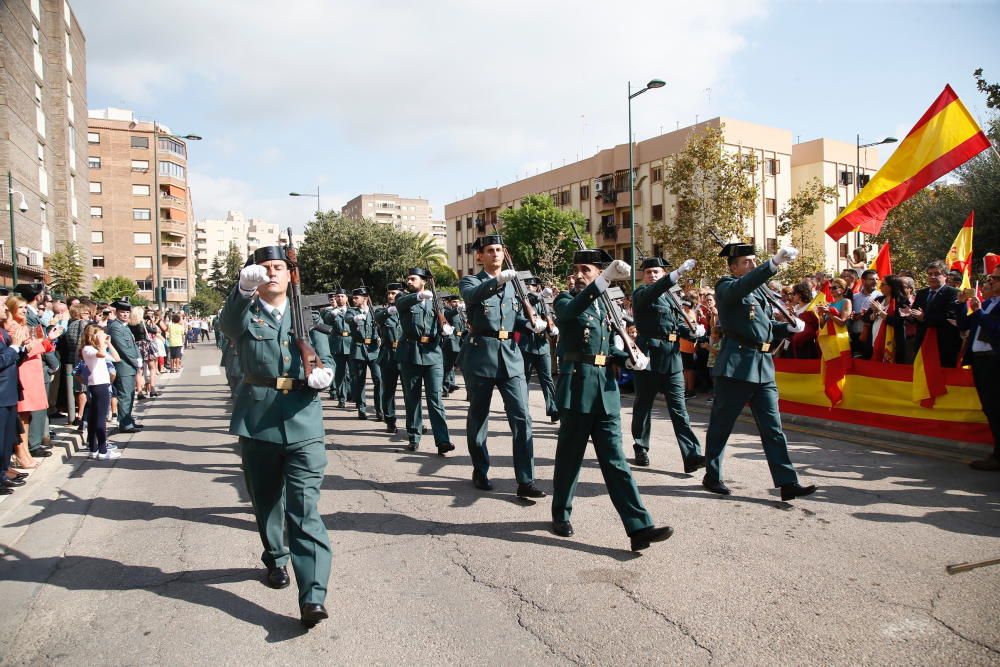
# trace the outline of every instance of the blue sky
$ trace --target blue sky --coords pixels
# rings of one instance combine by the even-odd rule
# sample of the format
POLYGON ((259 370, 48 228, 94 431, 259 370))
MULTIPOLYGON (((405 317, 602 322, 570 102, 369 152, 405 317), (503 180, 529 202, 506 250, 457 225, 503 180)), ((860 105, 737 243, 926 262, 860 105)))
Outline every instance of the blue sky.
POLYGON ((287 197, 288 191, 321 191, 323 208, 337 208, 360 192, 388 192, 428 198, 440 218, 447 202, 626 141, 625 81, 667 80, 668 85, 634 100, 633 130, 640 139, 721 114, 786 129, 804 141, 822 136, 853 142, 856 132, 869 142, 890 134, 901 138, 948 82, 977 117, 985 117, 983 98, 975 89, 971 71, 982 66, 989 81, 1000 80, 1000 48, 994 33, 1000 22, 999 2, 671 2, 640 0, 621 4, 525 0, 491 3, 468 0, 414 2, 357 0, 288 0, 279 4, 262 0, 76 0, 71 3, 88 41, 88 108, 122 107, 169 126, 173 132, 202 134, 204 140, 190 148, 190 176, 196 217, 221 217, 229 208, 300 230, 316 205, 313 199, 287 197))

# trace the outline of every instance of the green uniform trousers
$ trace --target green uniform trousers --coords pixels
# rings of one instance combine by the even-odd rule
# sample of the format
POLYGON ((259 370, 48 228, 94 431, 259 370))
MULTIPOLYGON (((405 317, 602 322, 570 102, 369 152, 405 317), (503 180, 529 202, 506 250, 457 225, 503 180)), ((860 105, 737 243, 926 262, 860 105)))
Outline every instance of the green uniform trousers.
POLYGON ((428 413, 436 446, 450 442, 450 435, 448 430, 442 398, 443 367, 439 364, 421 365, 399 362, 399 372, 403 385, 407 435, 409 443, 419 443, 422 434, 423 424, 421 401, 422 388, 425 395, 428 413))
POLYGON ((653 520, 643 503, 621 446, 621 423, 619 414, 610 415, 603 412, 581 413, 563 409, 558 435, 553 478, 552 516, 554 521, 569 521, 577 482, 588 441, 593 440, 596 454, 609 495, 621 518, 627 534, 652 526, 653 520))
POLYGON ((324 441, 320 438, 285 444, 240 437, 244 477, 264 549, 262 560, 267 566, 285 566, 290 559, 299 589, 299 604, 323 603, 326 596, 332 556, 327 531, 318 508, 318 502, 327 458, 324 441))
POLYGON ((520 485, 534 481, 533 439, 528 408, 527 386, 524 376, 508 377, 501 364, 500 376, 495 378, 469 375, 465 377, 467 397, 470 404, 466 422, 467 434, 467 444, 475 471, 485 477, 488 473, 490 462, 486 441, 488 432, 488 418, 494 387, 500 392, 513 440, 513 462, 516 480, 520 485))
POLYGON ((545 404, 546 415, 550 417, 560 414, 555 402, 555 390, 551 367, 551 355, 547 352, 543 354, 535 354, 521 351, 524 361, 525 382, 529 382, 533 368, 537 373, 545 404))
POLYGON ((381 404, 381 371, 376 360, 363 360, 353 359, 351 363, 353 374, 353 400, 356 404, 359 413, 366 414, 367 408, 365 393, 365 385, 368 371, 371 371, 373 390, 373 401, 377 418, 382 419, 381 404))
POLYGON ((381 377, 381 395, 379 398, 380 408, 385 421, 387 422, 395 422, 396 418, 396 393, 399 382, 400 374, 398 364, 394 359, 390 358, 379 362, 381 377))
POLYGON ((336 400, 346 402, 349 397, 353 398, 352 394, 349 390, 352 386, 350 375, 350 358, 348 354, 334 355, 334 365, 335 367, 334 380, 330 388, 330 397, 336 400))
POLYGON ((457 389, 455 368, 457 363, 459 352, 448 349, 444 349, 442 352, 444 360, 443 385, 448 391, 453 391, 457 389))
POLYGON ((776 487, 797 482, 798 478, 791 464, 787 447, 787 441, 782 429, 778 404, 778 392, 775 382, 753 383, 722 376, 714 378, 715 392, 706 439, 706 480, 721 481, 724 450, 737 419, 748 401, 762 440, 764 452, 769 466, 773 482, 776 487))
POLYGON ((133 412, 136 382, 136 376, 125 376, 118 374, 114 382, 114 395, 117 399, 117 417, 119 429, 131 428, 135 423, 132 412, 133 412))
POLYGON ((691 428, 684 395, 685 391, 683 372, 667 373, 658 373, 651 371, 634 372, 634 381, 636 390, 631 425, 631 431, 635 446, 648 451, 650 446, 651 414, 654 401, 657 395, 662 392, 665 397, 676 440, 685 462, 701 455, 701 446, 691 428))

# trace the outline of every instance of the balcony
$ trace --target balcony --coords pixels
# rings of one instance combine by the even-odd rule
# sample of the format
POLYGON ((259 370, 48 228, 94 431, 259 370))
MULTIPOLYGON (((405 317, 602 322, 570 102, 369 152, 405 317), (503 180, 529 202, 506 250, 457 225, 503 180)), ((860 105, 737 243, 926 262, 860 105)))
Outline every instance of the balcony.
POLYGON ((187 247, 185 243, 169 242, 161 242, 161 252, 163 256, 177 258, 187 258, 187 247))
POLYGON ((603 243, 604 242, 617 242, 619 233, 619 229, 616 225, 615 227, 601 227, 599 230, 599 235, 603 243))
POLYGON ((160 228, 161 232, 184 237, 186 238, 189 232, 189 226, 187 222, 182 222, 161 217, 160 224, 160 228))

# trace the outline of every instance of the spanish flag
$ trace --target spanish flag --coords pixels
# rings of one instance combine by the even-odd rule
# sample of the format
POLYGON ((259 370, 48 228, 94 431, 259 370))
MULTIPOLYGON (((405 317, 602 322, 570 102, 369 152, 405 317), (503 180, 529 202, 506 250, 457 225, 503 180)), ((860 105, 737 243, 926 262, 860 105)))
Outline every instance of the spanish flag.
POLYGON ((946 256, 946 263, 949 269, 963 272, 963 281, 959 289, 966 289, 971 288, 971 272, 973 245, 974 211, 969 215, 946 256))
POLYGON ((926 408, 933 408, 936 398, 948 393, 940 360, 937 332, 935 327, 927 327, 924 337, 914 361, 913 372, 912 401, 926 408))
POLYGON ((876 271, 881 279, 892 274, 892 267, 890 253, 890 243, 886 242, 881 247, 876 257, 868 268, 876 271))
POLYGON ((858 195, 825 231, 835 241, 850 232, 859 230, 871 234, 877 234, 890 210, 915 194, 920 190, 989 147, 990 141, 948 84, 945 89, 907 135, 893 154, 858 195))
MULTIPOLYGON (((821 352, 821 375, 825 394, 830 401, 831 406, 835 406, 842 402, 844 396, 843 390, 847 373, 851 368, 852 360, 849 335, 845 326, 837 324, 829 318, 824 327, 816 306, 827 304, 828 298, 821 290, 805 309, 814 312, 821 324, 817 334, 817 342, 821 352)), ((834 315, 840 315, 835 307, 827 311, 834 315)))

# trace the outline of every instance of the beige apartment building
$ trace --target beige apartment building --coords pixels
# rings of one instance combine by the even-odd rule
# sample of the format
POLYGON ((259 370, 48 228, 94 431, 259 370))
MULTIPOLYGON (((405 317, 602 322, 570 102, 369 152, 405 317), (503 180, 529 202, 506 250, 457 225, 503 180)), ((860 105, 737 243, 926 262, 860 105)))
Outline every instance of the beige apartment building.
MULTIPOLYGON (((559 207, 580 211, 587 220, 586 229, 599 245, 617 258, 631 262, 630 240, 633 222, 630 218, 628 184, 628 144, 621 144, 580 161, 502 186, 481 191, 468 198, 445 205, 445 220, 448 226, 448 253, 452 267, 462 276, 478 272, 472 247, 473 240, 487 232, 502 210, 517 207, 522 198, 530 194, 550 194, 559 207)), ((633 147, 633 162, 636 180, 634 233, 637 245, 647 254, 658 254, 661 250, 651 242, 650 225, 669 219, 677 198, 664 189, 663 175, 670 157, 682 150, 690 135, 707 127, 722 128, 726 150, 756 156, 757 170, 748 174, 758 185, 758 202, 753 216, 746 221, 747 234, 767 252, 775 252, 781 240, 777 234, 777 218, 800 182, 793 174, 793 163, 800 168, 808 165, 792 160, 796 149, 790 131, 763 126, 731 118, 720 117, 635 143, 633 147)), ((841 248, 830 248, 827 259, 831 269, 844 266, 838 259, 841 248)), ((836 214, 836 207, 829 207, 834 212, 824 211, 824 221, 831 222, 836 214)), ((853 234, 845 252, 849 253, 858 241, 853 234)), ((873 165, 878 156, 873 152, 864 157, 873 165)), ((816 155, 805 152, 802 159, 818 159, 816 155)))
POLYGON ((425 234, 435 239, 442 248, 447 248, 447 229, 444 221, 434 221, 432 215, 432 208, 427 200, 419 198, 405 198, 395 194, 376 193, 359 195, 345 204, 340 211, 343 216, 356 219, 367 219, 378 223, 394 225, 399 230, 425 234))
MULTIPOLYGON (((0 165, 5 188, 9 182, 15 193, 13 199, 13 240, 7 196, 3 197, 3 219, 0 223, 0 284, 10 284, 15 261, 19 283, 44 278, 46 257, 68 241, 79 242, 86 263, 90 264, 86 145, 86 45, 84 36, 68 2, 61 0, 6 0, 0 3, 0 165)), ((89 274, 83 288, 91 287, 89 274)))
POLYGON ((187 143, 172 134, 166 126, 147 121, 137 121, 130 110, 110 109, 90 111, 86 147, 90 172, 89 179, 92 263, 94 277, 122 276, 136 280, 141 295, 151 302, 163 301, 167 307, 178 308, 194 296, 194 255, 191 243, 193 210, 187 177, 187 143), (154 290, 158 283, 166 292, 158 295, 154 290))
POLYGON ((259 247, 279 244, 287 242, 287 236, 275 225, 256 218, 247 219, 241 211, 230 210, 224 220, 212 219, 199 220, 195 225, 195 252, 196 272, 199 278, 207 279, 211 271, 213 260, 217 257, 225 257, 229 251, 230 245, 235 243, 243 257, 247 256, 259 247))

